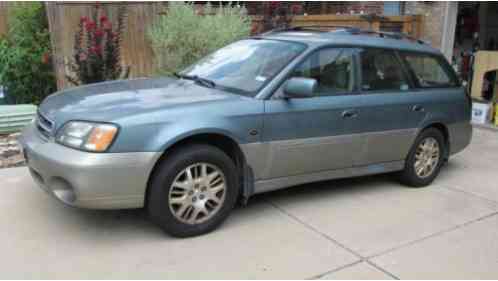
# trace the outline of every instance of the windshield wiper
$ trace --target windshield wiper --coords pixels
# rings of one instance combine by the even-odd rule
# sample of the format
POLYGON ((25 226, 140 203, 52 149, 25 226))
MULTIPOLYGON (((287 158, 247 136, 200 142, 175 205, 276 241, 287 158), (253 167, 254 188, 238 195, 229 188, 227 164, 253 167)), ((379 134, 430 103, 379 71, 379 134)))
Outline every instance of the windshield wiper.
POLYGON ((199 84, 203 85, 210 88, 214 88, 216 87, 216 83, 214 81, 204 78, 200 77, 196 75, 187 75, 178 73, 174 72, 176 73, 173 73, 175 77, 194 81, 199 84))

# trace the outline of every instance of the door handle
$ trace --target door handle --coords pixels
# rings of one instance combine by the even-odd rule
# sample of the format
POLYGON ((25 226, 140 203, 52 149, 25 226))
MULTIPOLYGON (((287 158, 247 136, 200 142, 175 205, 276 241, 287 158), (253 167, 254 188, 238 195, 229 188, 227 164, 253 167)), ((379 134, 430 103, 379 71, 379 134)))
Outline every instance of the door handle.
POLYGON ((424 107, 423 107, 420 105, 414 105, 411 109, 412 111, 417 112, 423 112, 425 110, 424 107))
POLYGON ((358 116, 358 112, 355 110, 347 110, 342 112, 342 117, 345 118, 356 118, 358 116))

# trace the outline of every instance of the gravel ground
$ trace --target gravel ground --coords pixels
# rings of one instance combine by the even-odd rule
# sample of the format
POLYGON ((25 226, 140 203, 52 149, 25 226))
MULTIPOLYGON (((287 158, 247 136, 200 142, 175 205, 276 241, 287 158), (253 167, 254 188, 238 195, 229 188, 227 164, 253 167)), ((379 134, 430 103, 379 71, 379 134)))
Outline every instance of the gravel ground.
POLYGON ((0 135, 0 168, 19 167, 25 165, 24 158, 21 152, 21 148, 17 140, 20 135, 18 132, 14 134, 6 135, 0 135))

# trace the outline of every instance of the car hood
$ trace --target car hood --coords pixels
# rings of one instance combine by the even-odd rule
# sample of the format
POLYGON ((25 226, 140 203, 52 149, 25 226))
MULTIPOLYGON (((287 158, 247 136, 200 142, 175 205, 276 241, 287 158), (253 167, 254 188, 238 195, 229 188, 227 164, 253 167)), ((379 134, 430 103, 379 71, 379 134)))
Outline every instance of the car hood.
POLYGON ((180 106, 190 106, 194 104, 211 102, 229 99, 240 99, 240 96, 215 89, 206 88, 188 80, 165 78, 145 79, 123 80, 93 84, 69 89, 54 94, 46 98, 40 106, 40 112, 59 126, 69 120, 81 120, 110 122, 114 120, 136 114, 168 109, 180 106))

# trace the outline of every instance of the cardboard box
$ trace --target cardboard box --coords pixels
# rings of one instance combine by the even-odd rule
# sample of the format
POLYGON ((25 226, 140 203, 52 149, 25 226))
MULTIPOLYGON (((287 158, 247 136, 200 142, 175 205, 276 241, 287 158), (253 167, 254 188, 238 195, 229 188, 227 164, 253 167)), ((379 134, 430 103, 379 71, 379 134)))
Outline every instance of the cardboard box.
POLYGON ((491 121, 492 111, 492 104, 488 103, 485 103, 473 102, 472 107, 472 123, 479 124, 485 124, 491 121))

